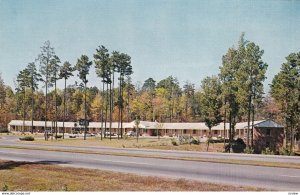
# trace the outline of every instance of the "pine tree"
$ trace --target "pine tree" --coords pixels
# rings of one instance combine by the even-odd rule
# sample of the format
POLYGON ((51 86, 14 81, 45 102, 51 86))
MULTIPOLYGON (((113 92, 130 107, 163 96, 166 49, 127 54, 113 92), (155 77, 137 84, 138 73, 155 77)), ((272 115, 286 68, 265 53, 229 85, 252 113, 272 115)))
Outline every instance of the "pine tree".
POLYGON ((299 125, 300 121, 300 52, 298 53, 292 53, 286 58, 287 62, 283 63, 281 67, 281 71, 273 78, 271 86, 271 92, 270 92, 272 96, 279 105, 281 105, 281 111, 285 119, 285 146, 288 147, 288 139, 290 143, 290 152, 292 152, 294 143, 293 144, 294 139, 295 131, 299 125))
POLYGON ((29 82, 31 90, 31 133, 33 133, 33 129, 34 111, 34 102, 35 98, 34 93, 38 88, 38 82, 42 81, 41 74, 38 73, 36 66, 34 62, 30 63, 29 63, 26 68, 28 70, 29 74, 29 82))
POLYGON ((59 74, 59 78, 64 79, 64 92, 63 109, 63 140, 64 138, 65 128, 65 124, 66 108, 66 95, 67 79, 72 76, 73 76, 73 73, 71 73, 75 70, 74 69, 71 64, 68 61, 64 62, 63 66, 61 66, 59 74))
POLYGON ((87 100, 86 102, 87 94, 87 82, 88 84, 87 75, 89 74, 89 70, 92 64, 92 61, 89 61, 89 58, 85 55, 83 55, 77 60, 76 69, 79 73, 78 72, 78 76, 82 81, 83 86, 84 84, 84 118, 85 122, 84 133, 84 140, 86 140, 87 126, 87 100))
POLYGON ((48 140, 48 135, 46 134, 47 130, 47 126, 48 102, 48 96, 47 98, 48 92, 48 88, 52 86, 51 79, 51 65, 50 63, 53 58, 55 54, 54 49, 50 44, 50 41, 46 41, 42 47, 41 48, 41 52, 38 56, 38 60, 40 64, 40 74, 44 76, 43 81, 45 84, 45 114, 44 118, 45 122, 44 130, 45 134, 45 140, 48 140))

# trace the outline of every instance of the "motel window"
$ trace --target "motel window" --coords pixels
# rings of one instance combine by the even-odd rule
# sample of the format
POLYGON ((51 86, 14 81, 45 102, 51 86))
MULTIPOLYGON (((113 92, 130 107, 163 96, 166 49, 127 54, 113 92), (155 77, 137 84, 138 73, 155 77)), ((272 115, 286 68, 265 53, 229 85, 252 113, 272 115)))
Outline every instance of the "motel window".
POLYGON ((270 136, 271 134, 271 129, 267 129, 266 131, 266 135, 270 136))
POLYGON ((214 134, 218 134, 218 131, 216 130, 214 130, 214 134))
POLYGON ((206 133, 206 130, 204 130, 204 133, 206 133))
POLYGON ((186 134, 187 132, 187 130, 184 130, 183 133, 186 134))
POLYGON ((193 134, 196 134, 196 130, 193 130, 193 134))

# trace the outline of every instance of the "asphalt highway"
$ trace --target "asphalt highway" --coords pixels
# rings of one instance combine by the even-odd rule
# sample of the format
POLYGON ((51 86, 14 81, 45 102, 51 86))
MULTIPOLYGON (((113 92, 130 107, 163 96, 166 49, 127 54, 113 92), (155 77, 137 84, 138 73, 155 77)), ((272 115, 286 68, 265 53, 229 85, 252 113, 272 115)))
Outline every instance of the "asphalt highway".
POLYGON ((300 157, 292 156, 265 155, 249 154, 220 153, 210 152, 205 152, 183 151, 157 150, 149 149, 122 148, 103 147, 79 146, 66 146, 51 144, 44 145, 42 144, 34 144, 27 142, 22 142, 18 141, 18 138, 14 137, 3 137, 0 140, 0 146, 22 146, 36 148, 49 148, 53 149, 76 150, 84 150, 96 152, 117 153, 133 154, 144 155, 150 155, 154 156, 156 155, 170 157, 195 157, 200 158, 223 159, 243 160, 260 161, 274 162, 295 163, 300 163, 300 157))
POLYGON ((300 169, 279 168, 241 165, 214 163, 199 162, 179 160, 174 160, 150 158, 132 157, 108 155, 84 154, 65 152, 43 151, 32 150, 16 149, 0 148, 0 159, 20 161, 25 161, 55 164, 65 166, 97 169, 131 173, 150 176, 161 176, 165 177, 189 179, 217 183, 245 186, 254 186, 269 189, 295 191, 300 191, 300 169))
POLYGON ((298 157, 282 157, 276 156, 274 157, 258 155, 239 155, 233 154, 211 153, 189 152, 166 151, 152 150, 130 149, 102 148, 90 147, 57 146, 53 145, 49 146, 25 143, 27 144, 20 143, 15 140, 9 138, 0 140, 0 146, 19 145, 17 146, 56 148, 72 150, 76 149, 94 151, 103 151, 113 153, 110 155, 87 154, 67 152, 47 151, 24 149, 0 148, 0 159, 7 160, 25 161, 46 163, 55 164, 62 166, 66 166, 96 169, 123 172, 151 176, 158 176, 196 180, 201 181, 234 185, 262 187, 262 188, 289 191, 300 191, 300 169, 267 167, 259 166, 228 164, 224 163, 199 162, 195 161, 176 160, 152 158, 121 156, 112 154, 115 152, 130 153, 136 154, 189 157, 221 158, 232 159, 256 159, 272 161, 279 161, 300 163, 298 157))

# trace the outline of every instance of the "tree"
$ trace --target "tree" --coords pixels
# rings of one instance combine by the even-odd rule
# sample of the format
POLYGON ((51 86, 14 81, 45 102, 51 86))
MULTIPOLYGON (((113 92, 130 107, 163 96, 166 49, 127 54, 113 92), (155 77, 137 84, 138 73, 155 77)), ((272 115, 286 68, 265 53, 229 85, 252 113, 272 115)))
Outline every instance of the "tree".
POLYGON ((87 108, 86 101, 86 92, 88 80, 87 79, 87 75, 89 74, 89 70, 92 64, 92 61, 89 61, 89 58, 85 55, 83 55, 77 60, 76 69, 79 73, 78 72, 78 77, 82 80, 84 87, 84 110, 85 114, 84 115, 85 125, 84 136, 84 140, 86 140, 87 126, 87 119, 86 106, 87 108))
POLYGON ((237 93, 238 89, 237 84, 237 78, 236 74, 238 70, 239 66, 238 59, 238 52, 235 48, 230 48, 227 52, 222 58, 222 67, 220 67, 220 72, 219 76, 221 81, 222 81, 222 96, 224 101, 223 103, 225 111, 225 113, 228 112, 229 114, 225 119, 224 117, 224 122, 226 121, 228 116, 229 124, 229 148, 231 147, 231 143, 233 138, 233 134, 235 129, 236 119, 239 113, 239 104, 237 98, 237 93))
POLYGON ((131 105, 130 100, 134 97, 135 91, 135 87, 132 83, 132 80, 130 75, 126 77, 126 80, 124 84, 124 88, 127 94, 127 122, 130 122, 132 120, 131 113, 131 105))
POLYGON ((4 82, 2 78, 1 73, 0 74, 0 110, 4 110, 3 109, 5 102, 6 92, 4 82))
POLYGON ((17 76, 18 88, 16 90, 23 93, 23 130, 22 128, 23 133, 25 132, 25 128, 26 112, 26 101, 25 103, 26 95, 26 87, 30 87, 30 74, 29 70, 25 68, 26 69, 21 70, 17 76))
POLYGON ((66 93, 67 79, 72 76, 73 76, 73 73, 71 73, 75 70, 74 69, 71 64, 68 61, 64 62, 63 66, 61 66, 59 76, 59 78, 64 79, 64 98, 63 103, 64 101, 63 106, 63 140, 64 138, 65 128, 64 124, 65 126, 66 109, 66 93))
POLYGON ((29 75, 29 83, 31 90, 31 132, 33 135, 33 128, 34 110, 34 102, 35 96, 34 98, 34 93, 38 88, 38 82, 42 81, 41 74, 38 73, 36 66, 34 62, 30 63, 29 63, 26 68, 28 71, 29 75))
POLYGON ((117 52, 113 53, 113 60, 116 67, 116 72, 120 73, 119 74, 119 87, 118 106, 120 115, 119 119, 121 126, 121 139, 123 136, 123 118, 124 100, 123 90, 124 84, 124 77, 126 76, 130 76, 133 72, 131 64, 131 57, 128 55, 124 53, 119 53, 117 52))
POLYGON ((50 69, 51 73, 50 77, 51 83, 54 83, 54 88, 55 104, 55 121, 54 119, 55 127, 55 139, 57 139, 57 107, 57 81, 59 78, 59 73, 60 65, 59 67, 60 60, 58 56, 54 55, 50 62, 50 69))
MULTIPOLYGON (((264 51, 260 49, 254 42, 243 41, 247 44, 241 44, 239 48, 239 53, 243 53, 242 54, 243 59, 239 62, 242 62, 237 72, 238 88, 238 100, 242 111, 247 112, 247 119, 248 123, 247 132, 247 145, 249 148, 250 142, 249 144, 250 138, 250 129, 251 113, 252 115, 252 124, 254 120, 254 112, 255 114, 254 103, 257 102, 261 102, 262 98, 263 90, 263 82, 266 78, 265 75, 268 65, 261 60, 264 51)), ((251 147, 253 147, 253 129, 251 131, 251 147)), ((253 123, 251 127, 253 128, 253 123)))
POLYGON ((206 77, 202 82, 201 86, 203 95, 201 101, 202 114, 206 125, 209 129, 209 133, 207 145, 207 152, 208 150, 209 144, 211 137, 211 128, 214 126, 218 125, 221 121, 222 117, 221 116, 220 110, 222 105, 221 96, 221 83, 217 76, 213 76, 211 77, 206 77))
POLYGON ((290 143, 290 150, 292 153, 293 147, 293 142, 295 133, 294 130, 299 126, 300 112, 300 52, 298 53, 292 53, 285 59, 288 61, 282 64, 280 72, 273 78, 271 86, 271 92, 270 90, 271 95, 280 106, 282 114, 285 119, 285 144, 287 148, 289 139, 290 143))
POLYGON ((161 80, 157 85, 157 88, 163 88, 167 90, 167 97, 166 97, 168 101, 168 112, 169 120, 171 123, 173 118, 174 112, 174 108, 175 100, 179 101, 178 100, 181 95, 181 89, 180 89, 178 80, 172 76, 170 76, 165 79, 161 80))
MULTIPOLYGON (((110 76, 111 72, 110 63, 111 62, 109 56, 108 49, 106 48, 102 45, 103 46, 99 46, 97 50, 96 48, 96 54, 94 54, 94 59, 96 72, 97 76, 101 78, 102 84, 103 85, 102 88, 103 94, 102 99, 104 102, 105 96, 105 92, 104 94, 105 88, 105 83, 107 86, 110 82, 111 84, 110 76)), ((101 139, 102 141, 103 129, 103 121, 104 105, 102 102, 101 111, 101 139)), ((108 102, 107 100, 106 104, 105 109, 106 113, 105 122, 105 132, 106 130, 107 112, 108 102)), ((108 92, 108 87, 107 89, 107 94, 108 92)), ((108 99, 108 98, 105 99, 109 100, 108 99)), ((108 97, 108 93, 107 96, 108 97)))
POLYGON ((156 81, 152 78, 149 78, 145 80, 143 85, 142 88, 143 91, 153 92, 155 89, 156 85, 156 81))
POLYGON ((194 99, 195 101, 195 85, 187 81, 186 81, 183 87, 183 92, 185 96, 185 108, 184 106, 185 114, 185 120, 188 120, 189 118, 188 113, 190 107, 192 109, 192 113, 193 115, 195 114, 194 99))
POLYGON ((149 93, 151 108, 151 117, 152 115, 151 120, 154 121, 155 119, 154 112, 154 108, 153 101, 155 96, 155 92, 156 82, 153 78, 148 78, 148 79, 144 81, 144 83, 142 87, 142 90, 148 93, 149 93))
POLYGON ((44 77, 43 81, 45 84, 45 117, 44 115, 45 123, 45 128, 44 126, 45 134, 45 140, 48 140, 48 137, 46 133, 47 127, 47 122, 48 104, 48 100, 47 96, 48 92, 48 86, 49 88, 52 84, 51 83, 51 65, 50 63, 54 56, 55 55, 54 48, 50 46, 50 41, 46 41, 42 47, 41 48, 41 52, 38 56, 38 60, 40 64, 40 72, 44 77))

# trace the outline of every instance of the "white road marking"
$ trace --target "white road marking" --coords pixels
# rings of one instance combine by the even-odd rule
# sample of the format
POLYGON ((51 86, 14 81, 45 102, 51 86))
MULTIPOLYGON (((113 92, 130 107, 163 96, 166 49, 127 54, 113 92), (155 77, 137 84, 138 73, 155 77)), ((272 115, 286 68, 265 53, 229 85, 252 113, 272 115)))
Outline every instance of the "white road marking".
POLYGON ((93 158, 89 160, 94 160, 104 162, 120 163, 134 164, 139 165, 151 165, 153 164, 145 163, 141 163, 133 162, 121 161, 107 160, 97 159, 93 158))
POLYGON ((9 152, 0 151, 0 153, 9 154, 29 154, 27 153, 15 152, 7 151, 9 152))
POLYGON ((279 176, 287 177, 291 177, 298 178, 299 177, 300 178, 299 174, 298 176, 288 175, 281 175, 279 176))

